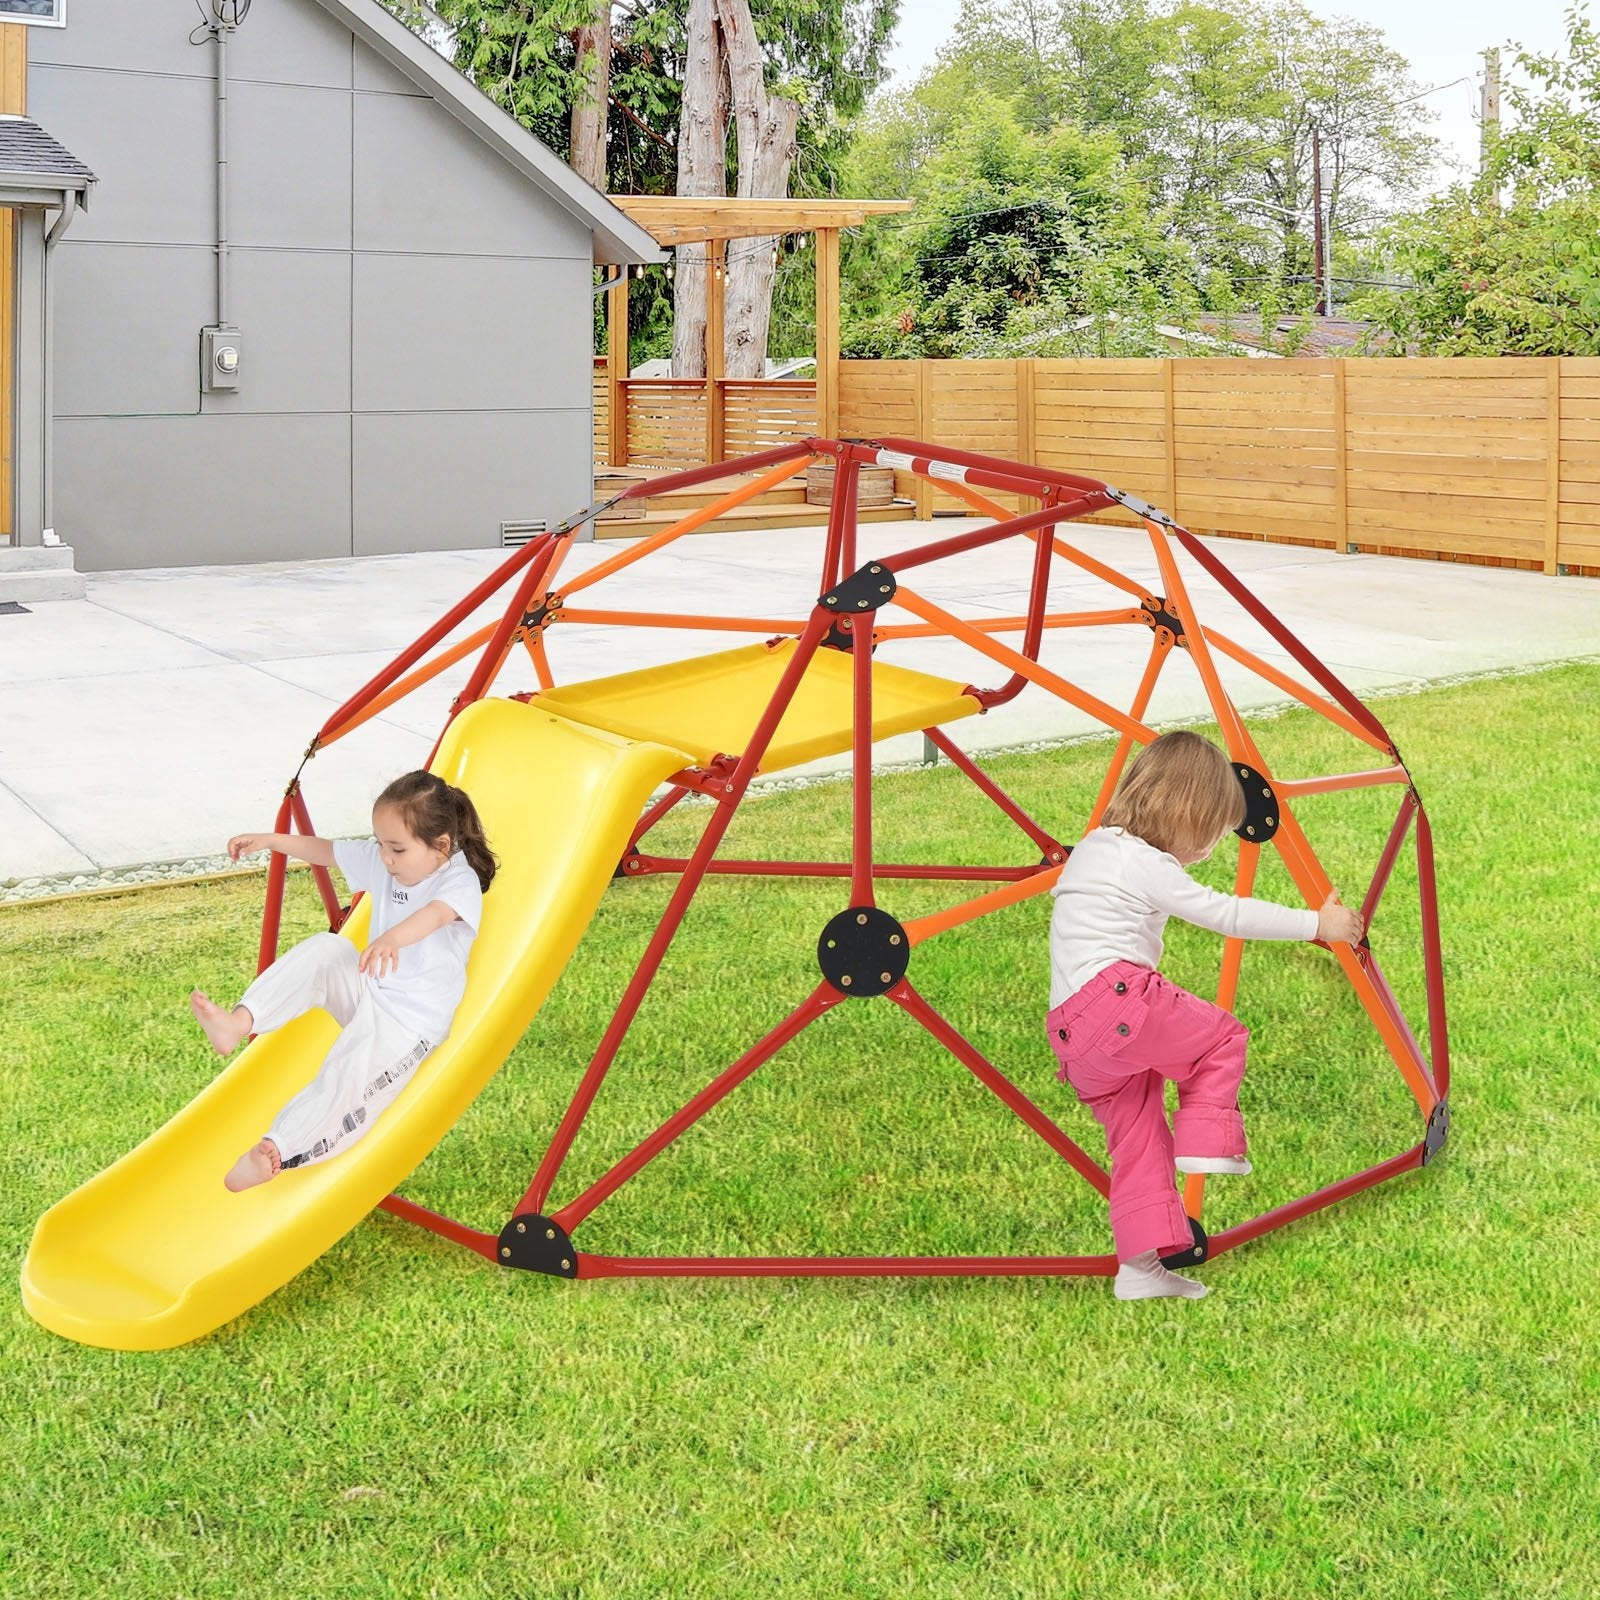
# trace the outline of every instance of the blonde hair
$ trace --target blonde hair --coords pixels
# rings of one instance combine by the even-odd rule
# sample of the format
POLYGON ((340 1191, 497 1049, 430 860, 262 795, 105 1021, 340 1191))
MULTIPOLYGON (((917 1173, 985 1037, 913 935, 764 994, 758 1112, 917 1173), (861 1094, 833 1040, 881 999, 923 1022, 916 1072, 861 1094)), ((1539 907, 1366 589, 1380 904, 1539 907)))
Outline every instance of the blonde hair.
POLYGON ((1207 739, 1185 730, 1160 735, 1128 768, 1102 818, 1102 826, 1120 828, 1165 852, 1183 855, 1207 850, 1226 832, 1241 826, 1247 814, 1243 789, 1227 756, 1207 739))

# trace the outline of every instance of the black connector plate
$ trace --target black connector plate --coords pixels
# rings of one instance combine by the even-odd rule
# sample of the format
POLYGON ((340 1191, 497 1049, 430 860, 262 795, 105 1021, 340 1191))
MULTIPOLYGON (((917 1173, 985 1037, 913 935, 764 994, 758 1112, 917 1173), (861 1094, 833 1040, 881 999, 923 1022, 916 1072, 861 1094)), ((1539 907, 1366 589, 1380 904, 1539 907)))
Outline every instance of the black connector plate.
POLYGON ((1181 646, 1186 646, 1187 642, 1182 621, 1168 609, 1165 597, 1147 596, 1141 600, 1142 608, 1148 613, 1151 619, 1148 625, 1154 630, 1165 627, 1173 634, 1175 643, 1181 646))
POLYGON ((884 994, 903 978, 909 963, 910 948, 903 926, 892 916, 876 907, 858 906, 842 911, 828 922, 818 939, 817 958, 824 977, 842 994, 860 999, 884 994))
POLYGON ((1193 1243, 1187 1248, 1159 1258, 1162 1265, 1171 1271, 1198 1265, 1208 1260, 1209 1242, 1207 1234, 1197 1219, 1188 1218, 1193 1243))
POLYGON ((500 1232, 496 1258, 501 1265, 572 1279, 577 1277, 577 1254, 567 1233, 553 1222, 539 1215, 525 1213, 513 1217, 500 1232))
POLYGON ((1235 831, 1238 837, 1249 842, 1260 843, 1272 839, 1279 827, 1279 812, 1276 797, 1264 775, 1254 769, 1239 763, 1234 763, 1234 769, 1244 794, 1246 807, 1246 818, 1235 831))
POLYGON ((1429 1118, 1424 1141, 1422 1165, 1426 1166, 1445 1148, 1450 1130, 1450 1116, 1447 1098, 1439 1100, 1429 1118))
POLYGON ((892 601, 897 586, 894 574, 882 563, 867 563, 818 599, 818 604, 835 613, 853 615, 873 612, 892 601))

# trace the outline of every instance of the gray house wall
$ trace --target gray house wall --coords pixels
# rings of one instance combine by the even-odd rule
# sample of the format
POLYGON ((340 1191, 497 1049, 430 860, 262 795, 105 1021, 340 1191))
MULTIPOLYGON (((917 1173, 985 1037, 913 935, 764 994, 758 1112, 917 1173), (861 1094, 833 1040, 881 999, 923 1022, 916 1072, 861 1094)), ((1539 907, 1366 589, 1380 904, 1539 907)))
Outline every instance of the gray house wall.
POLYGON ((215 45, 188 42, 200 18, 192 0, 73 0, 67 29, 32 32, 28 111, 98 174, 94 203, 56 248, 54 525, 84 570, 495 546, 502 520, 561 519, 591 494, 591 233, 311 0, 257 0, 228 45, 230 320, 242 333, 238 393, 200 393, 199 329, 216 321, 215 45))

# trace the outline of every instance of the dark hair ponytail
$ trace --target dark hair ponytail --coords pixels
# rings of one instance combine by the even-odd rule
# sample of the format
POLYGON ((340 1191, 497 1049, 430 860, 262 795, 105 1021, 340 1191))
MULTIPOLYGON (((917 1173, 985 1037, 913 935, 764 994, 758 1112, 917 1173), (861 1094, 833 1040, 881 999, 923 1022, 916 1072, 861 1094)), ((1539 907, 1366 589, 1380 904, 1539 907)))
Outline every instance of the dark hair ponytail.
POLYGON ((455 806, 457 825, 451 835, 455 845, 460 848, 479 879, 481 890, 487 891, 497 871, 497 862, 488 844, 481 821, 472 801, 463 789, 447 786, 455 806))
POLYGON ((391 782, 378 797, 375 805, 393 806, 398 811, 407 830, 418 839, 430 844, 441 836, 448 837, 452 850, 460 849, 478 878, 481 890, 487 891, 496 873, 498 864, 490 849, 476 808, 468 795, 432 773, 418 769, 391 782))

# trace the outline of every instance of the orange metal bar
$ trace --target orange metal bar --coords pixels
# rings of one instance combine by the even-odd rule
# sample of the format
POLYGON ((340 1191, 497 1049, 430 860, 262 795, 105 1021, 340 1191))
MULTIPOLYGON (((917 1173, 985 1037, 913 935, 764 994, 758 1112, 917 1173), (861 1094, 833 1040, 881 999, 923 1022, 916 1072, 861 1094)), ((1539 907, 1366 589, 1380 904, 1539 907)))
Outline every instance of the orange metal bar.
MULTIPOLYGON (((1141 599, 1145 598, 1145 589, 1141 584, 1070 545, 1058 537, 1052 536, 1051 543, 1054 554, 1079 566, 1112 585, 1141 599)), ((1036 530, 1030 530, 1026 536, 1037 539, 1041 534, 1036 530)))
POLYGON ((1019 652, 990 639, 978 629, 901 585, 895 592, 893 601, 929 621, 940 625, 945 631, 1109 725, 1145 743, 1153 742, 1157 735, 1153 730, 1031 660, 1019 652))
POLYGON ((913 947, 937 934, 1031 898, 1052 888, 1060 875, 1061 867, 1056 865, 951 908, 907 921, 904 925, 909 946, 913 947))
MULTIPOLYGON (((1129 712, 1136 719, 1144 716, 1158 676, 1168 654, 1173 647, 1173 639, 1169 631, 1164 628, 1156 631, 1151 656, 1129 712)), ((1085 828, 1085 833, 1097 827, 1120 778, 1133 741, 1125 732, 1119 742, 1085 828)))
POLYGON ((1286 796, 1296 796, 1319 793, 1335 792, 1390 783, 1409 784, 1410 778, 1404 767, 1398 766, 1342 775, 1297 779, 1275 780, 1273 786, 1276 794, 1286 796))
POLYGON ((992 517, 997 521, 1008 520, 1016 514, 983 495, 965 483, 953 479, 933 478, 929 480, 955 497, 965 501, 981 513, 992 517))
MULTIPOLYGON (((1238 938, 1227 938, 1225 942, 1216 1002, 1224 1010, 1232 1011, 1236 1000, 1245 940, 1238 938)), ((1236 897, 1248 897, 1253 888, 1259 864, 1261 846, 1251 841, 1241 839, 1233 892, 1236 897)), ((1202 1216, 1206 1180, 1204 1173, 1185 1176, 1183 1202, 1188 1215, 1196 1219, 1202 1216)))
MULTIPOLYGON (((1354 946, 1335 942, 1329 946, 1378 1031, 1425 1117, 1430 1115, 1438 1098, 1402 1032, 1397 1028, 1354 946)), ((1320 907, 1334 887, 1292 814, 1290 808, 1280 805, 1279 826, 1273 841, 1307 903, 1312 908, 1320 907)))
POLYGON ((622 569, 681 536, 691 532, 736 506, 768 490, 809 467, 817 458, 811 454, 785 462, 692 513, 668 528, 659 531, 586 572, 567 586, 564 594, 571 595, 622 569))
POLYGON ((524 645, 531 659, 542 690, 548 690, 554 687, 554 680, 542 634, 535 633, 523 635, 524 645))
MULTIPOLYGON (((1140 608, 1094 612, 1051 614, 1042 619, 1044 628, 1063 628, 1140 622, 1145 614, 1140 608)), ((874 630, 874 640, 944 637, 944 629, 933 625, 892 625, 874 630)), ((1028 619, 1024 617, 1008 617, 969 624, 977 631, 985 633, 999 633, 1026 629, 1028 619)))
POLYGON ((487 642, 497 624, 490 623, 434 660, 414 670, 368 704, 319 742, 323 748, 358 728, 421 685, 430 680, 487 642))
POLYGON ((1206 641, 1238 663, 1246 667, 1374 748, 1387 752, 1391 748, 1386 741, 1375 736, 1334 702, 1318 695, 1240 645, 1208 628, 1202 628, 1206 641))
POLYGON ((628 612, 564 608, 554 616, 560 622, 650 627, 665 627, 716 631, 755 632, 767 635, 775 633, 797 636, 806 627, 803 621, 783 619, 703 616, 691 614, 628 612))
POLYGON ((1165 534, 1157 524, 1147 521, 1146 526, 1166 587, 1166 602, 1184 624, 1189 654, 1194 661, 1233 761, 1263 766, 1255 748, 1221 682, 1165 534))

